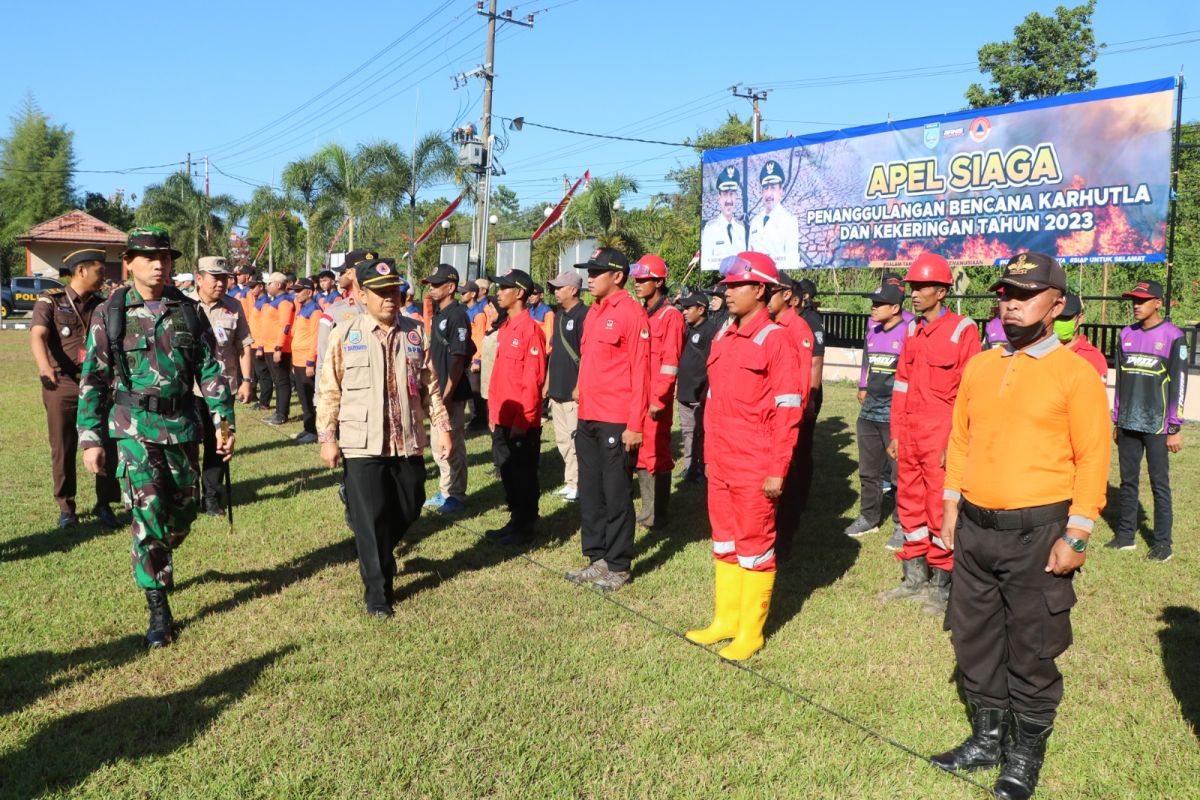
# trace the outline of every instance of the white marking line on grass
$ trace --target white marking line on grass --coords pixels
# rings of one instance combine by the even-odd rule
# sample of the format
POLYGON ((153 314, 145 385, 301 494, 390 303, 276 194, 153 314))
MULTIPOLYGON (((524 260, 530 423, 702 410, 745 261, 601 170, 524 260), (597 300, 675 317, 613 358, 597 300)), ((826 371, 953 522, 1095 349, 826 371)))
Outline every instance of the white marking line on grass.
MULTIPOLYGON (((742 663, 721 658, 714 649, 691 642, 682 632, 673 629, 643 612, 619 601, 611 594, 589 586, 593 594, 666 633, 685 642, 689 645, 712 655, 719 660, 855 728, 871 737, 900 750, 932 766, 937 770, 982 790, 990 796, 995 796, 992 788, 976 781, 964 773, 942 770, 934 765, 930 757, 923 754, 786 685, 781 682, 742 663)), ((561 579, 562 571, 541 562, 524 552, 516 552, 518 557, 561 579)), ((458 521, 450 521, 451 525, 459 528, 481 539, 485 538, 473 529, 458 521)))

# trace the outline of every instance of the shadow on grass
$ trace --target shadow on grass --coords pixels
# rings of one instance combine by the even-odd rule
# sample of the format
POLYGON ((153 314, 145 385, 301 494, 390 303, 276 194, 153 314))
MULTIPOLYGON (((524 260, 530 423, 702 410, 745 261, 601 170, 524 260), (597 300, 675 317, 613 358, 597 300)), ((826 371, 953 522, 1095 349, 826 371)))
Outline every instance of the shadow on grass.
POLYGON ((86 679, 97 672, 121 665, 146 652, 142 634, 131 634, 124 637, 92 646, 78 648, 69 652, 40 651, 12 656, 0 660, 0 716, 15 712, 57 689, 86 679))
POLYGON ((1200 680, 1196 668, 1200 660, 1200 610, 1184 606, 1171 606, 1163 609, 1159 619, 1167 625, 1158 633, 1164 669, 1172 691, 1181 706, 1182 715, 1196 738, 1200 739, 1200 680))
MULTIPOLYGON (((1120 486, 1108 484, 1106 488, 1106 503, 1101 515, 1115 536, 1120 527, 1120 486)), ((1136 519, 1135 536, 1140 532, 1143 538, 1148 544, 1152 545, 1153 532, 1146 512, 1139 499, 1136 519)))
POLYGON ((51 792, 68 792, 97 770, 117 760, 135 761, 165 756, 190 743, 207 729, 232 705, 249 692, 264 671, 282 657, 297 649, 293 646, 276 650, 211 675, 193 688, 163 695, 142 695, 119 701, 95 710, 76 713, 56 720, 40 730, 19 750, 0 757, 0 794, 15 797, 32 797, 51 792))
MULTIPOLYGON (((109 535, 128 536, 128 526, 112 531, 106 529, 93 519, 70 530, 49 529, 43 532, 35 533, 0 543, 0 562, 13 562, 36 558, 53 553, 65 553, 94 539, 109 535)), ((118 514, 118 518, 124 521, 128 521, 128 514, 118 514)))

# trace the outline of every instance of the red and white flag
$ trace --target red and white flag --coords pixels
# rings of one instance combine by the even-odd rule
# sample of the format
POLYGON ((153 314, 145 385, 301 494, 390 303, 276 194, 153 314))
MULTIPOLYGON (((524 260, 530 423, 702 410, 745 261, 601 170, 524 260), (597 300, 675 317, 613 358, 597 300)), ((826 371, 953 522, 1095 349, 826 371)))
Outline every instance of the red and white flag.
POLYGON ((462 199, 461 193, 456 199, 449 204, 446 208, 427 228, 413 243, 413 248, 420 245, 432 234, 442 221, 449 217, 459 205, 462 199))
POLYGON ((582 177, 572 186, 564 197, 556 206, 542 224, 531 236, 531 242, 535 242, 560 219, 569 205, 575 193, 581 184, 586 182, 590 183, 590 170, 587 170, 582 177))
POLYGON ((263 242, 251 263, 252 267, 256 268, 258 259, 260 258, 270 242, 271 237, 269 233, 264 239, 263 242))
POLYGON ((350 217, 347 217, 335 234, 328 248, 328 253, 332 253, 337 244, 350 222, 350 217))

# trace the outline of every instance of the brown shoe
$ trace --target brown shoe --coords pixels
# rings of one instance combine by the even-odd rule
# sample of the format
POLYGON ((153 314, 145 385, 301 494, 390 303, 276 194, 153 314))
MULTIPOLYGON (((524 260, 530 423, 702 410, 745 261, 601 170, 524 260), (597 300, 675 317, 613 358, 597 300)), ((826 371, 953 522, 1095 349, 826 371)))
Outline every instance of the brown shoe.
POLYGON ((565 578, 571 582, 580 585, 589 583, 609 573, 606 562, 602 559, 601 558, 580 569, 574 570, 566 573, 565 578))
POLYGON ((618 590, 630 581, 630 572, 626 571, 619 572, 607 571, 605 575, 591 581, 592 585, 604 592, 613 592, 618 590))

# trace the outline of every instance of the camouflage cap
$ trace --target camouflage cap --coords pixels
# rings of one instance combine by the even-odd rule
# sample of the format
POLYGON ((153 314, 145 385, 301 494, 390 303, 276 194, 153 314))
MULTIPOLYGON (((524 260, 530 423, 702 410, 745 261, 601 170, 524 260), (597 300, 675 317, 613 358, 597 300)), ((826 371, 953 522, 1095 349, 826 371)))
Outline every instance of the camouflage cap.
POLYGON ((137 253, 152 253, 167 250, 173 258, 179 258, 183 253, 172 248, 169 233, 163 226, 154 225, 133 228, 128 234, 126 247, 122 254, 122 256, 137 253))

